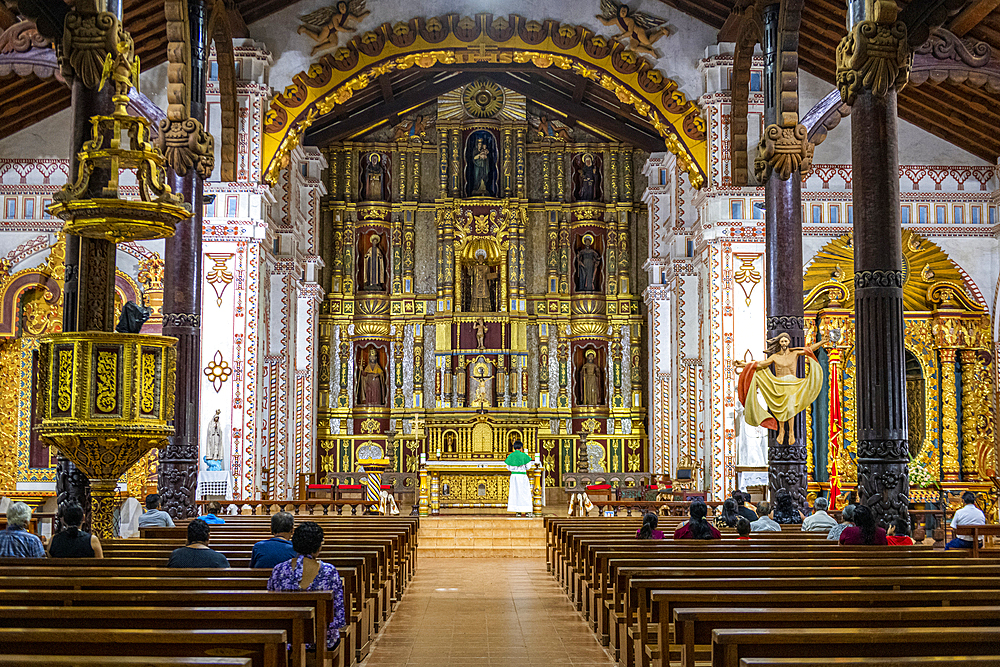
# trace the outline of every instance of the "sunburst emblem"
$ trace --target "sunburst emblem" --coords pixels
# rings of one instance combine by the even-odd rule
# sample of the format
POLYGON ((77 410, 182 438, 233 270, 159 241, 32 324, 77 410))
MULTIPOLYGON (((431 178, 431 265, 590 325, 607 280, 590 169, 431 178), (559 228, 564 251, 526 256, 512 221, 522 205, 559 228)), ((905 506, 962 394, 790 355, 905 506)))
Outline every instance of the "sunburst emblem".
POLYGON ((462 98, 465 109, 471 116, 479 118, 486 118, 494 116, 504 107, 504 96, 502 88, 497 84, 487 79, 479 79, 465 88, 462 98))

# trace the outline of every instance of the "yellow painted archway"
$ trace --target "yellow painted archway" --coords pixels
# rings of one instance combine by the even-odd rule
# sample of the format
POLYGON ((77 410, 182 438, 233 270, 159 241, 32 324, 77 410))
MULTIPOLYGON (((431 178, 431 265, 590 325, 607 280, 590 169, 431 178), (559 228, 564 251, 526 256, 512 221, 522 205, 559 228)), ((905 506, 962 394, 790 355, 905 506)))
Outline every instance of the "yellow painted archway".
POLYGON ((294 76, 291 84, 281 93, 275 95, 264 120, 262 180, 274 185, 291 152, 299 143, 306 129, 320 116, 349 100, 355 92, 373 84, 379 76, 397 70, 453 65, 529 63, 540 69, 555 67, 575 73, 612 92, 654 126, 695 187, 701 187, 707 179, 707 136, 700 108, 681 93, 676 83, 654 68, 648 60, 585 27, 562 24, 552 20, 534 21, 515 15, 494 18, 492 14, 480 14, 473 18, 450 14, 442 17, 413 19, 393 25, 386 23, 357 37, 294 76))

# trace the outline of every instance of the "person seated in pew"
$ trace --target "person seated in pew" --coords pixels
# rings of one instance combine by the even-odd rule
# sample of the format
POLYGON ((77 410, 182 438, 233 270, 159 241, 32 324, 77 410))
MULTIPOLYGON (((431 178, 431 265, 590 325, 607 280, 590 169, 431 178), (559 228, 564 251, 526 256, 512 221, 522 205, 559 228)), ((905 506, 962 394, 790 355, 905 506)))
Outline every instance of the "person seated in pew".
POLYGON ((775 498, 775 504, 772 519, 779 524, 802 524, 806 516, 801 511, 796 508, 790 493, 784 488, 779 488, 775 498))
POLYGON ((103 551, 99 538, 95 535, 82 531, 84 512, 80 505, 72 503, 65 506, 61 512, 64 529, 52 537, 48 544, 48 555, 53 558, 103 558, 103 551))
POLYGON ((176 527, 171 517, 167 512, 160 510, 160 505, 161 499, 159 494, 148 494, 145 499, 146 511, 139 517, 138 528, 159 527, 167 527, 171 528, 176 527))
POLYGON ((653 539, 660 540, 664 539, 664 535, 662 531, 656 530, 658 523, 658 515, 654 512, 648 512, 644 515, 642 528, 637 529, 636 537, 640 539, 653 539))
POLYGON ((298 557, 278 564, 274 567, 267 586, 269 591, 333 591, 333 616, 327 632, 327 647, 333 649, 340 641, 340 630, 347 626, 344 603, 343 584, 336 567, 329 563, 318 560, 324 538, 323 528, 317 522, 304 522, 297 527, 292 536, 292 545, 298 557))
POLYGON ((22 502, 10 503, 6 514, 7 520, 7 527, 0 532, 0 557, 29 558, 46 558, 43 541, 37 536, 26 531, 31 519, 32 511, 28 505, 22 502))
POLYGON ((844 529, 850 526, 853 526, 853 518, 856 505, 852 504, 848 504, 842 511, 842 517, 843 521, 830 529, 827 538, 829 540, 839 540, 844 529))
POLYGON ((717 527, 735 527, 739 518, 742 518, 738 511, 737 503, 733 498, 729 498, 724 501, 720 514, 714 522, 717 527))
POLYGON ((201 517, 204 522, 211 525, 225 524, 225 521, 216 515, 221 512, 221 504, 215 501, 211 501, 205 506, 206 510, 206 514, 201 517))
POLYGON ((914 541, 910 535, 909 523, 905 517, 898 517, 890 527, 887 533, 887 541, 890 546, 910 546, 914 545, 914 541))
MULTIPOLYGON (((974 525, 986 525, 985 515, 975 504, 976 496, 972 491, 967 491, 962 494, 963 507, 956 511, 950 524, 953 531, 959 526, 974 525)), ((962 537, 954 536, 952 540, 947 543, 945 550, 954 549, 971 549, 973 545, 972 540, 967 540, 962 537)))
POLYGON ((761 501, 757 506, 757 513, 759 517, 757 521, 751 522, 751 532, 781 532, 781 525, 774 521, 771 515, 772 511, 770 503, 766 501, 761 501))
POLYGON ((736 525, 736 529, 739 536, 738 540, 750 540, 749 536, 751 531, 750 522, 744 517, 740 517, 736 525))
POLYGON ((757 520, 758 516, 751 504, 751 497, 749 493, 738 490, 733 492, 733 498, 737 505, 739 514, 751 523, 757 520))
POLYGON ((839 539, 840 545, 887 545, 886 531, 877 526, 873 511, 867 505, 861 504, 856 506, 853 519, 855 525, 844 529, 839 539))
POLYGON ((258 542, 253 546, 250 563, 250 568, 272 568, 278 564, 294 558, 298 555, 293 547, 291 539, 294 527, 294 516, 287 512, 279 512, 271 516, 271 526, 272 538, 258 542))
POLYGON ((203 519, 194 519, 187 525, 187 545, 173 551, 167 563, 167 567, 180 568, 205 568, 228 569, 230 565, 227 558, 222 554, 213 550, 208 546, 210 535, 210 527, 203 519))
POLYGON ((837 521, 825 511, 829 508, 829 500, 825 497, 817 497, 814 503, 814 510, 812 514, 804 519, 802 523, 802 531, 809 532, 828 532, 837 525, 837 521))
POLYGON ((676 530, 674 534, 674 539, 696 539, 700 540, 721 539, 721 533, 706 520, 708 509, 707 504, 700 499, 696 499, 689 505, 689 513, 690 519, 676 530))

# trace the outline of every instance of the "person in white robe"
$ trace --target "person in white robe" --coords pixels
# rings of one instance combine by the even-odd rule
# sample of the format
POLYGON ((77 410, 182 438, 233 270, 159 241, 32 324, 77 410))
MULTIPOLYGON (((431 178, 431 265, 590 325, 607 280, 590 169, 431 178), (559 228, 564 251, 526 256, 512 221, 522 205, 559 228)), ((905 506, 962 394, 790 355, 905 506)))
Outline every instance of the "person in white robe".
POLYGON ((535 465, 530 456, 523 451, 523 443, 519 440, 512 445, 514 450, 505 460, 505 464, 511 474, 510 479, 507 512, 515 512, 519 517, 522 512, 528 515, 532 513, 533 509, 530 478, 526 472, 535 465))

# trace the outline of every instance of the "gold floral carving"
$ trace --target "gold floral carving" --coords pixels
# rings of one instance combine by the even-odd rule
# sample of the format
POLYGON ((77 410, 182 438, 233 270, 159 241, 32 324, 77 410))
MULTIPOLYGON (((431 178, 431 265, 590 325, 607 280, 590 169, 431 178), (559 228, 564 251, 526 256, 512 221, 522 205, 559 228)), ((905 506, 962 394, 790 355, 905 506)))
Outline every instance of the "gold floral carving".
POLYGON ((105 413, 110 413, 115 411, 117 404, 117 354, 112 351, 99 351, 97 355, 96 380, 96 405, 99 411, 105 413))
POLYGON ((955 354, 955 349, 940 349, 941 367, 942 443, 942 471, 947 478, 958 479, 959 471, 959 446, 956 399, 955 354))
MULTIPOLYGON (((6 495, 12 494, 16 490, 17 474, 17 459, 18 441, 17 434, 19 382, 19 374, 11 372, 2 372, 0 376, 0 491, 6 495)), ((0 367, 7 369, 17 368, 20 363, 20 346, 17 340, 0 340, 0 367)))
POLYGON ((370 417, 361 424, 361 429, 362 433, 367 435, 376 434, 380 433, 380 425, 378 421, 370 417))
POLYGON ((815 146, 808 139, 808 129, 800 123, 792 127, 784 127, 774 124, 767 126, 762 133, 754 163, 755 174, 759 182, 764 182, 774 173, 782 180, 788 180, 793 173, 805 174, 810 170, 815 146))
POLYGON ((891 88, 901 89, 907 82, 912 56, 907 43, 907 30, 905 22, 897 21, 897 9, 895 0, 874 0, 873 20, 859 21, 841 41, 836 50, 836 78, 843 102, 852 106, 860 90, 865 89, 880 97, 886 95, 891 88))
POLYGON ((70 350, 60 350, 58 354, 58 361, 59 365, 58 372, 57 405, 59 412, 67 412, 71 409, 72 390, 73 352, 70 350))
POLYGON ((141 355, 140 370, 140 408, 142 413, 149 413, 153 412, 155 405, 155 356, 150 353, 144 353, 141 355))

